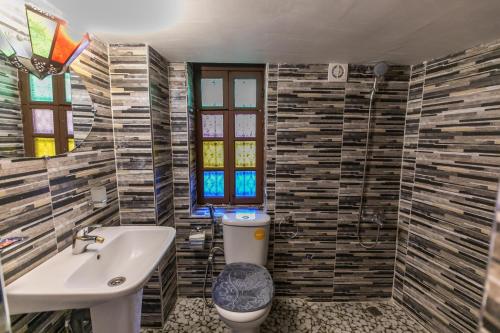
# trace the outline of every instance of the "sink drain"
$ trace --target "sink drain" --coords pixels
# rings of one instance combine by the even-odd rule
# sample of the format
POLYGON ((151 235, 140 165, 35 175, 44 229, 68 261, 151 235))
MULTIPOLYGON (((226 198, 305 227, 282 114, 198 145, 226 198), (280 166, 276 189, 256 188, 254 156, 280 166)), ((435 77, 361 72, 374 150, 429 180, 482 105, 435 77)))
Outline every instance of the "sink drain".
POLYGON ((107 283, 109 287, 114 287, 118 286, 122 284, 126 281, 126 278, 122 276, 120 276, 118 277, 112 278, 112 279, 107 282, 109 283, 107 283))

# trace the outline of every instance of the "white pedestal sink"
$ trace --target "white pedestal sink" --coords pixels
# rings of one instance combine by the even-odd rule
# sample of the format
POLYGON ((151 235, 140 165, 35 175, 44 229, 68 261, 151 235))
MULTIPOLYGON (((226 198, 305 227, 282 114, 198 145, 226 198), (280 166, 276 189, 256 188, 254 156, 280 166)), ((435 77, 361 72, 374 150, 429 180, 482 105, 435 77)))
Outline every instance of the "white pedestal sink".
POLYGON ((140 328, 142 289, 145 284, 170 246, 174 245, 175 229, 169 227, 147 226, 121 226, 95 229, 91 234, 105 237, 104 244, 91 244, 84 254, 72 255, 71 246, 7 286, 6 291, 11 314, 50 311, 79 308, 90 308, 93 328, 93 333, 138 333, 140 328))

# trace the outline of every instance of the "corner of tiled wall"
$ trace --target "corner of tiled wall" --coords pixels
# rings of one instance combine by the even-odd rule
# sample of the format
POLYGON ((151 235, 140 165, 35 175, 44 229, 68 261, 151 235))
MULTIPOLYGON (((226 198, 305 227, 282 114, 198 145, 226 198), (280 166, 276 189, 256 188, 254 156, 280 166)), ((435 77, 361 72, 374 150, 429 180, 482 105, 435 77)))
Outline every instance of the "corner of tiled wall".
MULTIPOLYGON (((112 105, 114 123, 114 135, 121 223, 123 225, 157 225, 173 227, 173 180, 172 171, 169 96, 168 63, 160 54, 147 44, 138 43, 132 44, 109 44, 112 105)), ((169 312, 175 303, 177 282, 176 277, 176 254, 174 245, 167 253, 144 288, 142 318, 142 327, 162 327, 169 312)))

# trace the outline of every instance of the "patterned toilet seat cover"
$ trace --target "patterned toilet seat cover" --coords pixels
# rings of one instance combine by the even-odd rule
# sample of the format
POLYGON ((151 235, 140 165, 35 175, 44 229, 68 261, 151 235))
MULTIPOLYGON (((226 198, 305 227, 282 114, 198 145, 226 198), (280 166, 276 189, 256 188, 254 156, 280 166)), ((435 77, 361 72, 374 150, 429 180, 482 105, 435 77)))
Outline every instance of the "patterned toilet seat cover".
POLYGON ((216 279, 212 291, 213 300, 216 305, 226 310, 234 312, 250 312, 259 310, 264 308, 271 303, 274 291, 273 281, 269 273, 265 267, 259 265, 248 263, 231 263, 226 266, 216 279))

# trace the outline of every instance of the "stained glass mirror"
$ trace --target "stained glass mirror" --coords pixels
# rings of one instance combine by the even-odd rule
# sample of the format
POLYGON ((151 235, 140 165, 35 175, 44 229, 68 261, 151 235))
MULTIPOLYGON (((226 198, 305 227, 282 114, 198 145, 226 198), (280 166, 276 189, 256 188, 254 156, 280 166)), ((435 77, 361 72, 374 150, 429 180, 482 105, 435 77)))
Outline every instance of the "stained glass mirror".
POLYGON ((83 143, 89 134, 94 121, 95 109, 90 96, 81 77, 77 73, 69 72, 55 76, 49 76, 41 80, 34 75, 19 72, 20 89, 15 92, 11 86, 13 96, 17 96, 9 101, 11 106, 1 108, 0 112, 4 112, 3 118, 7 123, 0 127, 0 157, 12 158, 23 157, 50 157, 72 151, 83 143))

